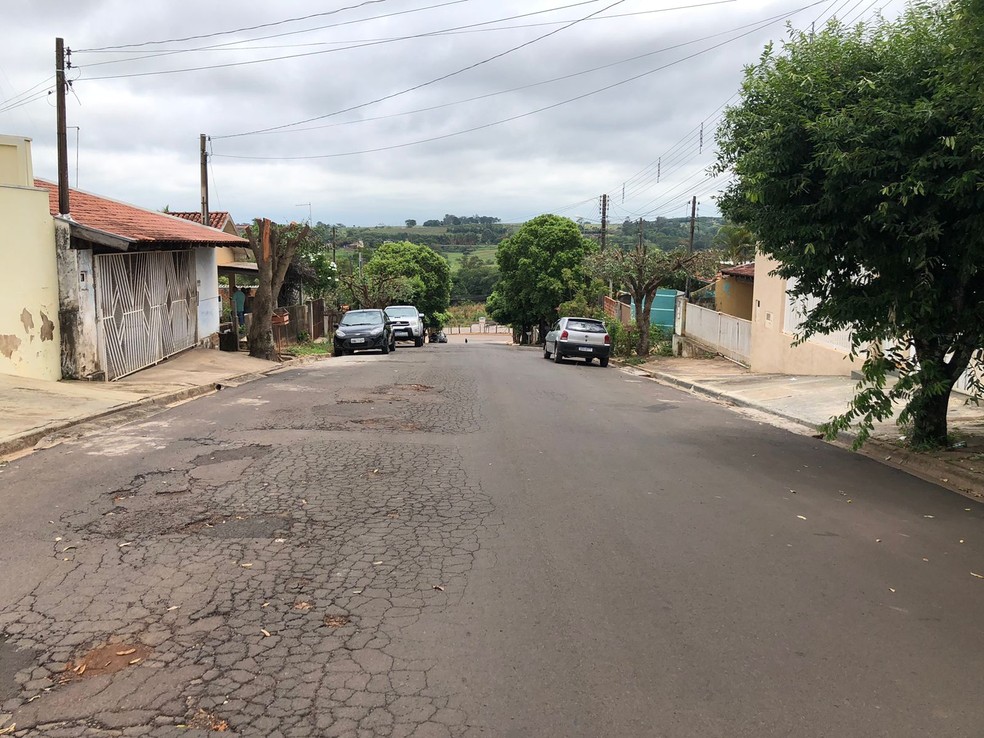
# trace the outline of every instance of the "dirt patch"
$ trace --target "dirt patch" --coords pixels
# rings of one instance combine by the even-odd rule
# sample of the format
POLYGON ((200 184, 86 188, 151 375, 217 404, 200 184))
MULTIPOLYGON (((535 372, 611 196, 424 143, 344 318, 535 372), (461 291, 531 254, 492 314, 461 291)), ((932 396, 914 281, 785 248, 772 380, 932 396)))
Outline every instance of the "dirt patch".
POLYGON ((350 621, 349 617, 343 615, 329 614, 324 616, 324 625, 330 628, 340 628, 348 625, 350 621))
POLYGON ((119 643, 104 645, 82 654, 66 664, 65 670, 60 677, 62 684, 90 677, 115 673, 140 664, 153 653, 151 648, 142 644, 132 644, 119 643))
POLYGON ((197 713, 191 717, 185 727, 192 729, 212 731, 215 732, 224 732, 228 731, 230 727, 227 721, 204 709, 199 709, 197 713))
POLYGON ((337 400, 335 404, 370 404, 376 401, 372 399, 346 399, 342 400, 337 400))

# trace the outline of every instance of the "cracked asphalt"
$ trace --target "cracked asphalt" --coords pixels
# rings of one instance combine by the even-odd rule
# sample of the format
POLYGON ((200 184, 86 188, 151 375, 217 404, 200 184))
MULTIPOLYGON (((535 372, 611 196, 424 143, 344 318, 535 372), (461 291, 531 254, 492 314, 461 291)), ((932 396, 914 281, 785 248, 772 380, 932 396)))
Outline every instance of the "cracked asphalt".
POLYGON ((426 347, 305 365, 40 451, 0 468, 0 728, 16 736, 369 736, 978 736, 984 723, 984 579, 983 506, 858 456, 617 370, 541 361, 536 350, 475 343, 426 347))

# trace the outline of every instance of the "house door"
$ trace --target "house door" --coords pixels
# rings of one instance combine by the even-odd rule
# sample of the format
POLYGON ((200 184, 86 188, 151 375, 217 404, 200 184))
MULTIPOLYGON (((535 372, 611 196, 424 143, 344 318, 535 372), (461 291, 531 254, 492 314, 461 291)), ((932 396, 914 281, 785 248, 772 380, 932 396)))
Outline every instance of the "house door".
POLYGON ((195 345, 197 341, 197 282, 192 251, 171 251, 102 255, 95 256, 95 274, 100 358, 108 380, 114 380, 154 364, 171 355, 195 345))

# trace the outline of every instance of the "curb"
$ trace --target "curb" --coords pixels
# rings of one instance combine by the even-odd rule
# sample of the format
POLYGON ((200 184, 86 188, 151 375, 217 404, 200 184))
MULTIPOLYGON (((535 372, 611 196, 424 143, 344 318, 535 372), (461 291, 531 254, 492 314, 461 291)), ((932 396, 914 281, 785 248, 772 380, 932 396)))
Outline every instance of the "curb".
POLYGON ((216 382, 163 393, 120 404, 95 414, 78 417, 52 424, 0 441, 0 459, 32 448, 45 437, 79 425, 136 409, 163 407, 213 393, 227 387, 234 387, 257 380, 272 373, 317 360, 323 357, 297 357, 259 372, 250 372, 232 376, 216 382))
MULTIPOLYGON (((824 441, 847 449, 885 465, 899 470, 979 502, 984 501, 984 480, 955 465, 939 459, 927 457, 876 438, 871 438, 858 450, 851 449, 854 438, 853 434, 841 433, 835 441, 824 441)), ((818 433, 817 425, 786 413, 780 412, 761 404, 742 399, 710 387, 669 375, 614 361, 618 365, 636 370, 657 381, 736 406, 749 408, 795 424, 818 433)))

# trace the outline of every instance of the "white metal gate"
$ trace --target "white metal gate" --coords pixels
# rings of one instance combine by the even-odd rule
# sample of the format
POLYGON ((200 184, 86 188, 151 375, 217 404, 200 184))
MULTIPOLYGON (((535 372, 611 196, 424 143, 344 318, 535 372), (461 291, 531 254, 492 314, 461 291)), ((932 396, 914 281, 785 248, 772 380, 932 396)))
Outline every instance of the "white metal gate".
POLYGON ((100 357, 108 380, 113 380, 154 364, 171 355, 195 345, 197 341, 197 282, 192 251, 169 251, 125 254, 97 255, 95 266, 100 357))

